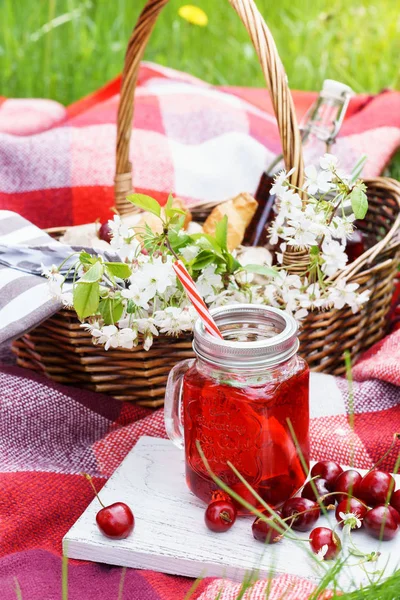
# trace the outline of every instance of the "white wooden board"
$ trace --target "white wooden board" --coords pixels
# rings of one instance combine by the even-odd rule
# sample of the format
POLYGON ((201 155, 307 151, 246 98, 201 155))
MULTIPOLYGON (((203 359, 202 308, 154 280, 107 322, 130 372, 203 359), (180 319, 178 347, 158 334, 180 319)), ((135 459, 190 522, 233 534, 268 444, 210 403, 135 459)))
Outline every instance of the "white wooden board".
MULTIPOLYGON (((204 524, 204 504, 189 491, 185 482, 183 452, 174 447, 170 441, 147 437, 142 437, 101 491, 102 502, 107 505, 117 501, 125 501, 132 509, 135 516, 135 530, 127 540, 115 541, 106 538, 96 529, 95 514, 100 508, 96 498, 63 539, 64 554, 68 557, 193 577, 217 576, 241 580, 246 572, 257 569, 260 577, 275 573, 288 573, 308 578, 315 581, 319 581, 327 565, 319 565, 307 554, 308 543, 299 545, 287 539, 272 546, 265 546, 253 539, 251 531, 252 517, 239 518, 231 530, 220 535, 208 530, 204 524)), ((399 568, 400 558, 400 534, 392 541, 380 543, 361 531, 357 531, 353 537, 360 549, 367 552, 378 551, 382 553, 379 562, 366 566, 371 572, 387 563, 385 575, 389 575, 399 568)), ((346 590, 367 580, 362 569, 357 565, 342 572, 342 583, 346 590)), ((324 516, 319 519, 318 526, 333 526, 335 522, 333 514, 329 524, 324 516)), ((358 558, 350 557, 349 564, 357 563, 358 558)), ((397 476, 397 488, 400 484, 400 476, 397 476)), ((308 533, 298 534, 305 539, 308 533)))

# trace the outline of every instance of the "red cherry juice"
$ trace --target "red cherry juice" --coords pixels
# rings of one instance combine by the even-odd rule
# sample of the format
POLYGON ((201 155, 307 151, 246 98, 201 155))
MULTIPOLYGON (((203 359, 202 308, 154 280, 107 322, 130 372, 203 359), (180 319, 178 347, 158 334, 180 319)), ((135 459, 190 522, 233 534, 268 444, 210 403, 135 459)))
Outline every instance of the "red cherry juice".
POLYGON ((217 487, 207 473, 196 447, 197 439, 214 473, 254 506, 259 505, 245 486, 241 484, 227 464, 229 460, 265 501, 272 506, 277 506, 290 497, 304 482, 306 477, 288 426, 288 419, 292 425, 303 456, 307 464, 309 459, 309 370, 306 362, 297 356, 290 360, 291 367, 289 372, 286 365, 275 367, 273 377, 268 382, 257 385, 244 385, 225 374, 225 382, 211 376, 208 369, 203 370, 195 364, 185 373, 183 385, 183 414, 184 422, 187 484, 194 494, 208 503, 213 492, 217 487))

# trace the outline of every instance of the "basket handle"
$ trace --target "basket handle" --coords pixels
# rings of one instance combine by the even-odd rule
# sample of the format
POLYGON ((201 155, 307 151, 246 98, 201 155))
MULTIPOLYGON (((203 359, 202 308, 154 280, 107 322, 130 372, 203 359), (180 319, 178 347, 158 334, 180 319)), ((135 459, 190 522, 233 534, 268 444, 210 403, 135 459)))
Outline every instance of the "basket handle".
MULTIPOLYGON (((280 134, 285 165, 287 169, 295 167, 295 172, 289 177, 292 184, 301 187, 303 180, 303 164, 301 139, 292 97, 287 83, 287 77, 279 57, 273 37, 253 0, 228 0, 241 19, 249 34, 259 59, 271 97, 280 134)), ((125 197, 132 192, 132 166, 129 160, 129 154, 133 117, 134 95, 140 63, 142 59, 149 39, 161 9, 167 4, 169 0, 148 0, 131 35, 125 57, 117 122, 116 174, 114 182, 116 208, 122 214, 133 211, 132 205, 125 197)))

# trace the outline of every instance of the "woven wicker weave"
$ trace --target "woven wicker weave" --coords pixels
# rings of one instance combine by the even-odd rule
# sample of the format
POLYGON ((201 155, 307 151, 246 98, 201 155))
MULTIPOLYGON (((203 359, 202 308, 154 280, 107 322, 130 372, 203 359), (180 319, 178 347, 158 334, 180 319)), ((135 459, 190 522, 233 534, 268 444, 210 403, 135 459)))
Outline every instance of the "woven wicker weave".
MULTIPOLYGON (((109 394, 120 400, 130 400, 146 406, 162 405, 166 378, 171 367, 177 362, 192 355, 190 338, 159 337, 148 354, 139 347, 132 350, 105 350, 92 344, 90 335, 82 329, 73 312, 65 309, 16 342, 14 348, 20 365, 44 372, 49 377, 59 382, 75 384, 109 394)), ((349 308, 311 313, 303 323, 301 334, 301 353, 308 361, 312 369, 337 374, 344 373, 343 352, 348 348, 353 359, 383 336, 385 328, 385 318, 390 306, 393 283, 399 259, 400 195, 400 183, 390 179, 378 178, 367 182, 370 207, 367 218, 357 226, 367 233, 370 247, 364 254, 340 273, 338 277, 360 284, 360 290, 371 290, 371 301, 358 313, 353 315, 349 308)), ((282 147, 286 168, 296 167, 290 181, 296 185, 302 185, 303 167, 300 138, 292 99, 274 41, 253 0, 228 0, 243 22, 254 44, 271 96, 282 142, 282 147)), ((132 206, 125 197, 132 192, 132 167, 129 156, 135 89, 139 65, 158 15, 168 0, 149 0, 141 14, 131 37, 126 54, 118 116, 117 147, 115 186, 116 207, 121 214, 132 211, 132 206)), ((206 216, 214 204, 207 204, 195 211, 197 218, 206 216)), ((286 255, 287 269, 292 270, 292 258, 286 255)))

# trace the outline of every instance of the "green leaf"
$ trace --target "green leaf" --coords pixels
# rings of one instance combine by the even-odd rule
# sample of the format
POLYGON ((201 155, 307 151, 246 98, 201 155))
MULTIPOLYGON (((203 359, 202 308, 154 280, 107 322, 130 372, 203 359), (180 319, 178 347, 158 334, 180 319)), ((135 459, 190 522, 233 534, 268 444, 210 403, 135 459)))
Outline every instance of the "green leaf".
POLYGON ((98 261, 93 264, 85 274, 80 278, 79 283, 91 283, 98 282, 102 277, 104 273, 104 265, 98 261))
POLYGON ((368 210, 368 200, 367 196, 363 190, 358 187, 354 187, 350 194, 351 205, 356 219, 364 219, 365 216, 368 210))
POLYGON ((106 262, 105 265, 108 273, 111 273, 115 277, 122 279, 128 279, 132 273, 131 268, 127 264, 119 262, 106 262))
POLYGON ((222 252, 221 248, 215 238, 208 234, 202 233, 194 234, 190 236, 193 242, 198 246, 202 248, 212 248, 218 256, 222 256, 222 252))
POLYGON ((169 242, 174 251, 176 252, 180 249, 186 246, 190 243, 191 239, 188 235, 184 234, 185 235, 178 235, 178 233, 173 229, 169 230, 168 237, 169 242))
POLYGON ((192 270, 196 271, 204 269, 205 267, 214 262, 215 257, 213 253, 208 251, 201 251, 194 260, 191 266, 192 270))
POLYGON ((172 216, 171 212, 173 209, 172 205, 173 203, 173 197, 170 193, 166 204, 164 207, 164 211, 167 218, 169 218, 172 216))
POLYGON ((238 269, 242 268, 241 264, 234 258, 232 254, 228 253, 226 253, 226 258, 227 268, 229 273, 235 273, 238 269))
POLYGON ((84 283, 78 282, 74 288, 73 295, 73 300, 74 308, 80 320, 93 315, 96 314, 99 304, 99 283, 95 282, 91 283, 84 283))
POLYGON ((79 259, 81 263, 81 264, 86 265, 93 264, 97 261, 97 257, 94 257, 87 252, 82 250, 79 256, 79 259))
POLYGON ((227 250, 227 240, 228 224, 228 220, 227 215, 224 215, 223 219, 217 223, 215 233, 215 239, 222 250, 227 250))
POLYGON ((278 274, 277 270, 272 267, 265 265, 249 264, 244 266, 243 265, 243 269, 248 272, 267 276, 271 277, 275 277, 278 274))
POLYGON ((127 198, 131 203, 145 211, 147 211, 159 217, 160 217, 161 213, 161 208, 157 201, 151 197, 147 195, 143 194, 135 194, 128 195, 127 198))
POLYGON ((121 299, 109 298, 100 301, 99 306, 99 311, 101 314, 106 325, 115 324, 121 317, 123 313, 123 304, 121 299))

